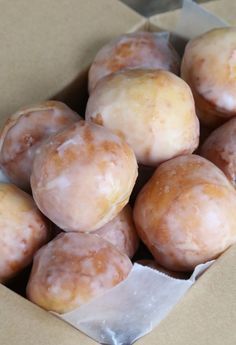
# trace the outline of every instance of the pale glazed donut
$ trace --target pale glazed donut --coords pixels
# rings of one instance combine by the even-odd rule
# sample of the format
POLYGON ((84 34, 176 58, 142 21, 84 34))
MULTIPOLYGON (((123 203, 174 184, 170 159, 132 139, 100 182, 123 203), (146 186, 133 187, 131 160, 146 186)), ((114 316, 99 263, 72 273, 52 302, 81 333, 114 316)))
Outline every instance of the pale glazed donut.
POLYGON ((41 146, 35 158, 31 178, 31 185, 34 198, 40 210, 50 219, 62 229, 68 231, 78 231, 87 232, 97 230, 116 216, 128 202, 131 193, 137 176, 137 164, 134 153, 124 140, 100 126, 82 121, 81 121, 51 138, 48 142, 41 146))
POLYGON ((210 127, 217 127, 228 119, 236 115, 236 28, 230 27, 219 28, 214 29, 192 40, 187 44, 182 62, 181 71, 181 76, 190 86, 193 92, 199 117, 203 124, 210 127))
POLYGON ((73 233, 66 233, 58 236, 52 241, 38 251, 35 256, 31 275, 27 287, 27 296, 31 301, 48 310, 60 313, 65 313, 81 306, 94 298, 99 296, 119 283, 127 277, 132 267, 132 263, 126 255, 119 252, 113 245, 96 235, 73 233))
POLYGON ((133 220, 131 207, 127 204, 120 213, 112 220, 101 228, 94 232, 94 233, 108 241, 112 243, 117 249, 131 258, 132 258, 136 251, 138 247, 139 241, 133 220))
POLYGON ((57 101, 46 101, 41 103, 23 108, 18 111, 9 118, 2 130, 0 140, 0 164, 3 170, 13 183, 14 183, 19 187, 29 191, 30 187, 30 176, 35 152, 45 139, 63 129, 69 125, 80 120, 81 118, 65 104, 57 101))
POLYGON ((127 143, 133 148, 139 163, 146 165, 156 166, 160 163, 181 154, 191 153, 197 148, 199 139, 199 122, 196 116, 193 98, 190 88, 184 81, 175 75, 167 71, 155 70, 127 70, 108 76, 100 81, 90 96, 88 102, 86 112, 86 120, 105 126, 117 134, 126 139, 127 143))
POLYGON ((0 185, 0 248, 0 282, 5 282, 16 275, 31 262, 36 251, 49 240, 50 231, 49 230, 49 224, 37 208, 31 196, 22 191, 12 184, 1 184, 0 185))
POLYGON ((108 75, 124 69, 134 69, 138 68, 153 69, 159 69, 168 70, 176 74, 179 74, 180 58, 177 53, 163 33, 139 32, 126 34, 114 39, 104 46, 102 48, 97 54, 89 70, 89 93, 93 90, 99 80, 108 75))
POLYGON ((213 132, 211 134, 206 140, 202 146, 200 152, 201 155, 211 161, 221 169, 225 174, 233 185, 236 187, 236 118, 233 118, 213 132))
POLYGON ((168 269, 175 271, 191 271, 196 265, 216 258, 231 245, 236 241, 236 193, 233 187, 222 172, 213 164, 200 156, 192 155, 188 155, 175 158, 160 165, 152 177, 139 194, 134 207, 134 219, 138 233, 151 252, 158 263, 168 269))

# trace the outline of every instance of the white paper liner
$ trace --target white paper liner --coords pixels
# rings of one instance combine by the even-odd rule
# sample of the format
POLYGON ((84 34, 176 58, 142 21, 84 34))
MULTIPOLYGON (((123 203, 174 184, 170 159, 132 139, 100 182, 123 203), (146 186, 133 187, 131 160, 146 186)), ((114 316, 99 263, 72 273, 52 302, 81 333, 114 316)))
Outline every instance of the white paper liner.
POLYGON ((156 270, 137 264, 134 265, 127 279, 101 296, 75 310, 58 316, 89 336, 100 343, 105 344, 119 345, 124 344, 131 344, 137 339, 151 331, 154 327, 158 325, 194 283, 197 278, 214 262, 212 261, 204 264, 198 265, 191 276, 188 280, 178 279, 170 277, 156 270))
POLYGON ((183 4, 182 9, 175 28, 174 29, 174 33, 179 36, 188 40, 204 33, 209 30, 213 28, 228 26, 228 23, 211 13, 206 10, 194 2, 190 0, 183 0, 183 4))
MULTIPOLYGON (((116 345, 132 344, 135 340, 148 333, 159 324, 184 295, 189 288, 194 284, 196 280, 214 261, 211 261, 204 264, 197 265, 191 277, 187 280, 183 280, 172 278, 156 270, 136 264, 134 266, 127 279, 100 297, 83 306, 68 313, 61 315, 53 313, 100 343, 116 345)), ((176 28, 172 31, 178 37, 189 39, 199 35, 213 28, 217 27, 228 26, 226 22, 215 16, 201 7, 189 0, 184 0, 182 10, 176 28)))

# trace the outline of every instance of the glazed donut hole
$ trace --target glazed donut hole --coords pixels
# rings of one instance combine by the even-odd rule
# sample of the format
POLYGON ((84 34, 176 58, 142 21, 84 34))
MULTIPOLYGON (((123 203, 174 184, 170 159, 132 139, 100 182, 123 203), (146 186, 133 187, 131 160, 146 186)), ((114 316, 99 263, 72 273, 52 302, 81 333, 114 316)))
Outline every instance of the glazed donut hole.
POLYGON ((213 128, 217 127, 232 117, 236 115, 236 81, 235 77, 236 55, 236 29, 233 27, 220 28, 214 29, 200 36, 189 41, 185 49, 181 67, 181 76, 191 87, 196 103, 197 113, 202 123, 206 126, 213 128))
POLYGON ((58 101, 46 101, 30 106, 24 107, 11 116, 7 121, 2 129, 0 139, 0 165, 4 172, 14 184, 25 190, 30 190, 30 178, 34 156, 36 151, 39 147, 46 139, 70 125, 80 120, 80 116, 63 103, 58 101))
POLYGON ((159 69, 168 70, 176 74, 179 74, 180 62, 180 58, 166 36, 162 33, 140 32, 133 33, 122 35, 109 42, 99 50, 89 70, 88 79, 88 87, 90 94, 99 81, 106 76, 125 69, 159 69))
POLYGON ((200 154, 204 157, 212 162, 222 170, 234 187, 236 186, 236 124, 236 118, 233 118, 220 127, 213 131, 203 144, 200 150, 200 154))
POLYGON ((149 249, 158 264, 169 270, 186 272, 194 269, 196 265, 216 258, 231 245, 236 242, 236 219, 235 215, 236 199, 236 192, 221 170, 209 161, 199 156, 193 155, 186 155, 177 157, 160 165, 154 174, 141 191, 136 200, 134 208, 134 219, 137 231, 141 239, 149 249))
POLYGON ((54 223, 65 231, 73 231, 88 232, 97 230, 115 217, 123 208, 127 204, 137 177, 137 163, 133 151, 123 139, 101 126, 83 121, 82 120, 54 136, 40 147, 34 161, 31 182, 33 196, 40 210, 54 223))
POLYGON ((199 141, 199 122, 195 112, 194 100, 189 86, 181 79, 169 71, 159 70, 126 70, 108 76, 102 79, 97 85, 91 94, 88 101, 86 111, 86 120, 98 124, 102 125, 126 140, 129 145, 133 148, 138 162, 143 165, 151 166, 155 166, 167 160, 179 155, 191 153, 197 148, 199 141))
POLYGON ((11 184, 6 184, 0 183, 0 211, 1 215, 0 220, 0 273, 0 282, 3 283, 14 277, 30 264, 36 251, 50 239, 50 227, 49 223, 40 212, 37 208, 31 196, 11 184))
POLYGON ((110 243, 99 236, 95 235, 75 233, 70 232, 60 235, 38 251, 35 257, 31 274, 27 287, 27 295, 30 300, 45 309, 59 313, 65 313, 79 307, 104 293, 124 280, 128 275, 132 267, 132 264, 128 257, 120 252, 110 243))
POLYGON ((127 204, 120 213, 114 218, 109 222, 99 229, 94 232, 93 233, 103 238, 113 244, 120 252, 125 253, 128 257, 132 258, 138 248, 139 243, 139 239, 137 234, 133 220, 132 211, 131 207, 127 204))

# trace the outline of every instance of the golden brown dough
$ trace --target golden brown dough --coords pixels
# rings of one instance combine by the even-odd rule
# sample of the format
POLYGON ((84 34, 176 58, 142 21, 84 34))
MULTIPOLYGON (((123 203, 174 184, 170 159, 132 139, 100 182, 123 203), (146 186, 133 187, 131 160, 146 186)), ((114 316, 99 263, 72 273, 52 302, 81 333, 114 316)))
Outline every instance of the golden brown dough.
POLYGON ((60 131, 69 125, 80 120, 81 118, 65 104, 57 101, 46 101, 41 103, 23 108, 18 111, 9 118, 2 130, 0 140, 0 164, 3 170, 13 183, 19 187, 26 190, 30 190, 30 177, 33 161, 37 148, 50 136, 60 131))
POLYGON ((181 66, 181 76, 191 87, 195 100, 197 109, 197 113, 202 123, 207 126, 214 128, 220 125, 230 118, 236 115, 236 38, 236 28, 230 27, 219 28, 214 29, 194 39, 190 40, 186 47, 181 66))
POLYGON ((49 230, 49 224, 37 208, 31 196, 22 191, 12 184, 1 184, 0 185, 0 248, 0 282, 5 282, 16 275, 31 262, 36 251, 49 240, 50 231, 49 230))
POLYGON ((139 240, 135 227, 133 220, 132 211, 131 207, 127 204, 120 213, 112 220, 96 231, 94 233, 108 241, 112 243, 117 249, 131 258, 132 258, 138 248, 139 240))
POLYGON ((189 86, 181 79, 172 73, 160 70, 127 70, 106 77, 101 80, 90 96, 88 102, 86 112, 86 120, 102 125, 124 138, 133 149, 136 155, 138 162, 145 165, 156 166, 160 163, 181 154, 191 153, 197 148, 199 140, 199 122, 195 112, 193 97, 189 86))
POLYGON ((89 70, 89 91, 91 92, 99 81, 106 76, 124 69, 135 69, 139 68, 152 69, 159 69, 168 70, 176 74, 179 74, 180 59, 177 53, 170 43, 165 34, 146 32, 137 32, 123 35, 107 43, 97 54, 89 70))
POLYGON ((30 300, 47 310, 61 313, 65 313, 79 307, 102 294, 119 283, 127 277, 132 267, 132 263, 126 255, 117 251, 113 245, 96 235, 74 233, 60 234, 55 239, 39 250, 35 257, 31 274, 27 287, 27 295, 30 300))
POLYGON ((225 174, 233 185, 236 187, 236 118, 233 118, 213 132, 211 134, 206 140, 202 146, 200 152, 201 155, 211 161, 221 169, 225 174))
POLYGON ((221 170, 213 164, 200 156, 192 155, 188 155, 175 158, 160 165, 152 177, 139 194, 134 207, 134 219, 138 233, 159 264, 168 269, 175 271, 191 271, 198 264, 214 259, 236 241, 236 218, 235 214, 236 202, 236 192, 221 170))
POLYGON ((34 198, 38 206, 43 213, 63 230, 87 232, 96 230, 114 218, 128 202, 131 193, 137 176, 137 164, 134 153, 124 140, 103 127, 81 121, 76 124, 54 136, 46 143, 41 146, 34 161, 31 179, 31 185, 34 198))

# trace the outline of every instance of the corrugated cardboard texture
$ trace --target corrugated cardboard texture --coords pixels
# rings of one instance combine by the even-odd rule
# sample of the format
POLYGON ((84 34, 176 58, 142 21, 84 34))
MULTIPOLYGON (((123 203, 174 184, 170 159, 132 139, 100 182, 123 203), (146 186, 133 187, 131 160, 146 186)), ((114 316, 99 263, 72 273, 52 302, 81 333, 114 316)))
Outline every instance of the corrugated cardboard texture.
MULTIPOLYGON (((200 5, 204 8, 208 10, 212 13, 218 16, 227 22, 232 25, 236 25, 236 1, 228 0, 221 0, 217 1, 211 1, 200 5)), ((152 31, 158 28, 171 31, 171 30, 176 24, 181 10, 177 10, 157 15, 152 16, 150 19, 150 25, 152 31)))
POLYGON ((74 0, 0 0, 0 40, 1 44, 0 59, 0 126, 4 119, 21 106, 51 97, 63 89, 74 80, 80 71, 90 64, 92 58, 101 46, 111 38, 139 25, 144 19, 123 4, 115 0, 88 0, 84 1, 74 0))

